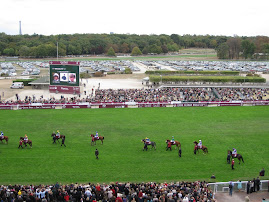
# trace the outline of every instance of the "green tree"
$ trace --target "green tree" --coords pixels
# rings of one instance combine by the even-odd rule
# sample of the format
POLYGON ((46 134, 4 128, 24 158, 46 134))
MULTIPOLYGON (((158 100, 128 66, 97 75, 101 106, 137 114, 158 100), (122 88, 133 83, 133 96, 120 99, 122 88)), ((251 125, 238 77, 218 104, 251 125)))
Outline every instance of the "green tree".
POLYGON ((145 55, 149 53, 149 47, 147 46, 145 46, 142 51, 143 55, 144 53, 145 55))
POLYGON ((217 49, 217 57, 220 59, 228 59, 229 57, 229 47, 227 43, 226 42, 221 44, 220 44, 217 49))
POLYGON ((262 49, 264 54, 265 55, 267 60, 268 60, 269 54, 269 43, 265 44, 264 44, 262 49))
POLYGON ((120 46, 120 52, 123 53, 128 53, 130 51, 129 46, 128 44, 124 42, 124 44, 123 42, 120 46))
POLYGON ((22 46, 19 50, 19 55, 23 57, 30 56, 30 48, 26 46, 22 46))
POLYGON ((228 39, 227 42, 227 43, 229 47, 229 58, 232 59, 239 59, 239 55, 241 46, 241 40, 238 36, 234 36, 234 37, 228 39))
POLYGON ((134 47, 131 53, 131 56, 143 55, 142 54, 141 50, 137 47, 134 47))
POLYGON ((175 43, 171 43, 173 44, 168 44, 167 47, 169 52, 175 52, 179 51, 179 46, 175 43))
POLYGON ((166 45, 162 45, 161 47, 162 49, 163 54, 164 53, 168 53, 168 49, 166 45))
POLYGON ((14 56, 15 54, 15 50, 12 48, 7 48, 3 50, 3 54, 9 56, 14 56))
POLYGON ((115 52, 113 48, 114 47, 111 47, 108 49, 107 56, 116 56, 115 52))
POLYGON ((250 58, 252 57, 255 51, 255 47, 254 43, 249 41, 250 40, 244 40, 241 42, 242 54, 242 55, 245 59, 250 58))
POLYGON ((150 45, 149 48, 149 53, 154 53, 158 54, 162 53, 162 48, 161 47, 156 45, 157 44, 152 44, 154 45, 150 45))

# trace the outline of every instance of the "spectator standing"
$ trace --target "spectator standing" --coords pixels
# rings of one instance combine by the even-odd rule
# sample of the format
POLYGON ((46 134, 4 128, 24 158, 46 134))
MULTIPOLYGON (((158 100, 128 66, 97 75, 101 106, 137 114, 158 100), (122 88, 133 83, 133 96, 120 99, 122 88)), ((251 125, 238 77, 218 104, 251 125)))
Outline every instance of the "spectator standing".
POLYGON ((239 193, 240 192, 242 188, 242 184, 241 180, 238 180, 237 186, 238 188, 239 193))
POLYGON ((66 148, 65 141, 65 136, 62 137, 62 142, 61 147, 63 144, 66 148))
POLYGON ((250 183, 250 193, 254 192, 254 184, 253 179, 250 183))
POLYGON ((99 152, 97 148, 95 151, 96 160, 97 159, 99 159, 98 154, 99 156, 99 152))
POLYGON ((256 192, 256 179, 254 177, 252 181, 253 181, 253 192, 256 192))
POLYGON ((179 153, 179 157, 181 157, 181 152, 182 154, 181 146, 179 149, 178 155, 179 153))
POLYGON ((231 180, 229 183, 229 195, 232 196, 232 195, 234 184, 231 180))
POLYGON ((23 140, 20 140, 18 149, 21 147, 23 150, 22 143, 23 145, 23 140))
POLYGON ((247 184, 247 194, 250 194, 250 181, 248 181, 247 184))
POLYGON ((256 179, 256 190, 259 191, 260 189, 260 180, 258 176, 256 179))
POLYGON ((260 176, 264 176, 265 172, 264 167, 260 172, 259 174, 260 176))
POLYGON ((231 166, 233 171, 234 167, 234 163, 235 165, 234 159, 232 159, 231 166))

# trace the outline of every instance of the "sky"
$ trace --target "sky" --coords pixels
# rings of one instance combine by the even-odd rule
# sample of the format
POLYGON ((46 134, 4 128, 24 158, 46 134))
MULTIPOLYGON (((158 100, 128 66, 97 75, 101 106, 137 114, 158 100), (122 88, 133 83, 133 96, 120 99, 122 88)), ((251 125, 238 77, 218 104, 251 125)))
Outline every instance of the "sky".
POLYGON ((219 35, 232 36, 236 35, 241 36, 259 36, 257 35, 269 36, 269 28, 268 24, 269 20, 268 10, 269 6, 269 0, 158 0, 137 0, 133 1, 127 0, 1 0, 0 23, 0 31, 10 35, 15 35, 19 34, 19 21, 21 21, 22 29, 22 34, 33 34, 48 35, 84 33, 92 33, 99 34, 104 33, 108 34, 112 32, 116 34, 157 34, 155 35, 165 34, 169 35, 174 34, 182 35, 186 34, 195 35, 219 35))

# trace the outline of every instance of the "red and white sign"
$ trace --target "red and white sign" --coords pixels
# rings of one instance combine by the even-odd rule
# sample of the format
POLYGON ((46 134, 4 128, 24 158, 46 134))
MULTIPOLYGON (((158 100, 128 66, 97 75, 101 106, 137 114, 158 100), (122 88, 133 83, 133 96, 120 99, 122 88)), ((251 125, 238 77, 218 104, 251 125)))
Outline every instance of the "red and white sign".
POLYGON ((80 62, 70 61, 50 61, 49 64, 54 65, 80 65, 80 62))
POLYGON ((80 94, 80 87, 78 86, 49 86, 49 92, 52 93, 58 93, 73 94, 80 94))

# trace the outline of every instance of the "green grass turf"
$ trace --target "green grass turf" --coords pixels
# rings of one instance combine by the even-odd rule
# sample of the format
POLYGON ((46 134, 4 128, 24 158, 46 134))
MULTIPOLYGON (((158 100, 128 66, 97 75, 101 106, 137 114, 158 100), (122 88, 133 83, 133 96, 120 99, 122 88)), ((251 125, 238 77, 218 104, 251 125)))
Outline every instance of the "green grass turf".
MULTIPOLYGON (((62 183, 81 182, 114 182, 118 181, 145 182, 151 181, 155 182, 185 180, 207 180, 214 173, 218 181, 251 179, 258 176, 258 172, 263 168, 268 171, 269 167, 269 107, 223 107, 209 108, 203 107, 179 108, 104 109, 74 109, 52 110, 22 110, 16 111, 2 110, 0 118, 0 128, 10 139, 8 145, 0 143, 0 184, 37 184, 41 183, 48 184, 58 181, 62 183), (238 152, 243 155, 245 163, 240 165, 236 158, 235 170, 232 171, 230 165, 226 164, 227 149, 237 148, 238 152), (165 139, 171 139, 171 136, 182 143, 182 158, 178 157, 177 150, 165 151, 165 139), (51 133, 59 129, 66 137, 66 148, 52 144, 51 133), (197 156, 193 154, 194 145, 193 141, 197 140, 202 139, 204 145, 208 147, 209 154, 204 155, 200 152, 197 156), (17 149, 20 136, 24 136, 25 132, 33 142, 33 148, 17 149), (142 151, 143 145, 140 140, 146 136, 157 143, 157 150, 142 151), (105 137, 103 145, 98 141, 96 146, 91 146, 90 133, 96 132, 105 137), (95 159, 94 151, 97 147, 100 153, 99 160, 95 159)), ((265 172, 266 176, 261 179, 268 179, 269 172, 265 172)))

